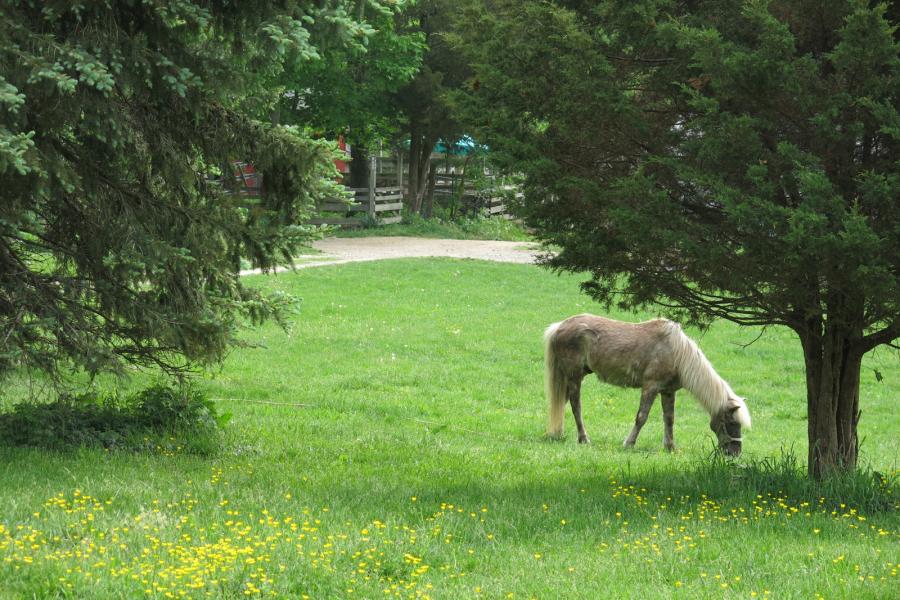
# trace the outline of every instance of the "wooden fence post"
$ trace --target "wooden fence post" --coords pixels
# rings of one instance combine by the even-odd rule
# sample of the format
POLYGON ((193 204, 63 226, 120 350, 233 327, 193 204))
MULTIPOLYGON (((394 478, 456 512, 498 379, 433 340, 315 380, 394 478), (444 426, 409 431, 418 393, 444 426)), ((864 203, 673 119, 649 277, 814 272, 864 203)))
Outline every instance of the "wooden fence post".
POLYGON ((402 148, 398 150, 397 159, 397 184, 400 189, 400 193, 405 196, 403 189, 403 167, 404 169, 403 160, 403 155, 402 148))
POLYGON ((377 156, 370 156, 368 192, 368 215, 374 224, 376 221, 376 189, 377 167, 377 156))

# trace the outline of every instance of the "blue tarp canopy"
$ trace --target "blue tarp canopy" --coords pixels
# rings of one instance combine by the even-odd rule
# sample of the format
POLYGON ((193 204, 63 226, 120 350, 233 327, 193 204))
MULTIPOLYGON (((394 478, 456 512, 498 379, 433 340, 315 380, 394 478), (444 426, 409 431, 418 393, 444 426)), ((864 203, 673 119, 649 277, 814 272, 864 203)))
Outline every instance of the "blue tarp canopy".
POLYGON ((454 143, 449 145, 444 141, 439 141, 434 150, 437 153, 463 156, 486 151, 488 147, 476 143, 470 136, 463 136, 454 143))

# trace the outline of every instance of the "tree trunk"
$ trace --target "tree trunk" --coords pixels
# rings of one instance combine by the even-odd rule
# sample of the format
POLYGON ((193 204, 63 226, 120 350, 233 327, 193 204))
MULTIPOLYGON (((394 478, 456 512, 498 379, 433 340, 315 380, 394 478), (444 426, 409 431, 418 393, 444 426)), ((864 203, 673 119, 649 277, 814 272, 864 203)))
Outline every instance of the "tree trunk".
MULTIPOLYGON (((460 174, 459 182, 456 188, 453 192, 455 199, 450 205, 455 208, 459 207, 461 213, 465 213, 468 209, 465 205, 466 189, 466 179, 469 165, 472 154, 466 154, 460 174)), ((451 209, 451 218, 454 218, 454 209, 451 209)))
POLYGON ((350 187, 355 188, 367 188, 369 184, 369 153, 367 149, 358 144, 351 144, 351 156, 349 182, 350 187))
POLYGON ((421 152, 419 159, 418 168, 419 174, 417 196, 416 204, 419 211, 422 208, 426 197, 430 198, 433 189, 433 185, 429 186, 431 179, 431 155, 436 143, 436 139, 425 134, 422 141, 421 152))
POLYGON ((434 191, 436 184, 436 173, 434 169, 430 169, 428 174, 426 187, 424 195, 423 208, 422 210, 424 218, 429 219, 433 217, 433 207, 434 191))
POLYGON ((430 157, 436 143, 436 139, 422 132, 416 124, 412 124, 410 128, 411 137, 410 142, 409 171, 409 183, 407 204, 410 211, 417 214, 422 212, 424 199, 428 194, 428 190, 430 166, 430 157))
POLYGON ((802 337, 807 379, 808 425, 808 472, 813 478, 820 479, 838 471, 855 469, 857 462, 858 449, 857 426, 860 416, 859 405, 859 390, 861 366, 863 352, 859 343, 860 336, 850 335, 847 331, 826 323, 824 329, 812 328, 802 337))
POLYGON ((408 183, 406 201, 408 210, 414 214, 418 212, 415 201, 419 187, 419 172, 418 167, 421 150, 422 142, 421 138, 418 134, 417 128, 411 127, 410 148, 408 163, 408 183))

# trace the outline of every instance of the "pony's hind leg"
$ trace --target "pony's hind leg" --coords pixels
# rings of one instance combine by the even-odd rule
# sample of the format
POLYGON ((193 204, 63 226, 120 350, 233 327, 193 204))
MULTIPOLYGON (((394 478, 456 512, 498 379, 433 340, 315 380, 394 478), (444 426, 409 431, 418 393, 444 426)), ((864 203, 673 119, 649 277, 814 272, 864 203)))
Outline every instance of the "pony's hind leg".
POLYGON ((664 445, 665 449, 671 452, 675 450, 673 429, 674 423, 674 410, 675 396, 673 392, 663 392, 661 395, 661 403, 663 411, 664 431, 664 445))
POLYGON ((658 391, 656 387, 651 387, 647 386, 642 389, 641 402, 635 419, 635 423, 630 433, 625 440, 623 444, 624 448, 632 448, 635 444, 640 431, 646 421, 658 391))
POLYGON ((567 397, 572 409, 573 415, 575 419, 578 433, 578 443, 590 444, 590 440, 586 433, 582 419, 580 394, 583 375, 569 379, 567 389, 567 397))

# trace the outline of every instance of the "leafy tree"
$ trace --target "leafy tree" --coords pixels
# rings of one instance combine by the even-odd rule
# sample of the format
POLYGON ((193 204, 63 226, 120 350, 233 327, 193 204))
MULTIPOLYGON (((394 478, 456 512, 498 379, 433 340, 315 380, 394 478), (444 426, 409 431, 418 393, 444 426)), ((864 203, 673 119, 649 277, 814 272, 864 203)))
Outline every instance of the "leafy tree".
POLYGON ((279 116, 284 122, 306 124, 335 138, 341 134, 350 143, 353 161, 351 176, 357 179, 352 185, 361 188, 368 184, 368 150, 381 141, 395 136, 403 125, 404 116, 396 101, 398 90, 414 78, 419 70, 425 48, 424 35, 417 28, 405 26, 406 14, 413 3, 401 0, 385 4, 358 2, 355 17, 369 28, 363 43, 348 45, 339 42, 325 43, 319 48, 322 60, 296 63, 279 76, 277 83, 286 90, 279 105, 279 116))
POLYGON ((8 0, 0 4, 0 178, 4 196, 0 208, 0 371, 26 366, 59 376, 70 367, 96 372, 121 370, 123 364, 154 365, 174 373, 224 356, 242 319, 278 316, 289 303, 285 298, 264 295, 243 285, 237 274, 242 258, 266 270, 287 259, 312 233, 301 224, 316 199, 334 193, 333 147, 296 127, 274 126, 266 121, 279 96, 266 87, 288 64, 317 62, 322 42, 362 45, 370 29, 353 18, 356 3, 349 0, 248 2, 206 1, 37 2, 8 0), (264 175, 263 197, 251 200, 229 192, 232 160, 251 160, 264 175))
POLYGON ((456 4, 442 0, 418 0, 392 3, 381 7, 359 1, 357 18, 365 17, 372 30, 365 44, 351 47, 326 45, 320 49, 324 60, 301 64, 285 71, 277 83, 287 90, 280 105, 279 115, 286 121, 307 123, 332 135, 345 134, 352 147, 351 186, 361 188, 368 184, 368 149, 385 140, 409 140, 409 209, 429 216, 434 182, 431 171, 431 156, 438 141, 452 142, 460 137, 463 129, 449 101, 448 94, 464 82, 470 72, 461 54, 447 44, 444 38, 449 31, 456 4))
POLYGON ((431 156, 438 142, 442 140, 449 144, 460 138, 464 130, 450 101, 449 94, 465 82, 470 73, 463 54, 446 42, 447 35, 451 32, 452 18, 459 8, 459 4, 440 0, 421 0, 405 12, 409 27, 422 32, 427 42, 427 51, 424 56, 422 66, 414 78, 397 93, 397 106, 406 118, 405 134, 409 137, 409 191, 408 206, 413 213, 423 212, 429 217, 434 181, 431 170, 431 156))
POLYGON ((783 325, 795 331, 802 345, 806 372, 810 474, 816 477, 857 465, 860 366, 864 354, 900 337, 900 66, 896 9, 885 4, 853 0, 740 2, 735 0, 683 3, 664 0, 520 2, 498 0, 469 3, 457 34, 476 66, 469 111, 481 119, 482 137, 527 176, 526 220, 543 240, 562 249, 549 263, 556 268, 590 273, 584 287, 597 301, 629 308, 653 305, 665 308, 672 316, 703 324, 720 317, 744 325, 783 325))

